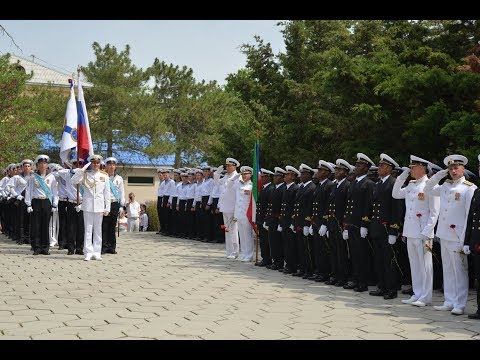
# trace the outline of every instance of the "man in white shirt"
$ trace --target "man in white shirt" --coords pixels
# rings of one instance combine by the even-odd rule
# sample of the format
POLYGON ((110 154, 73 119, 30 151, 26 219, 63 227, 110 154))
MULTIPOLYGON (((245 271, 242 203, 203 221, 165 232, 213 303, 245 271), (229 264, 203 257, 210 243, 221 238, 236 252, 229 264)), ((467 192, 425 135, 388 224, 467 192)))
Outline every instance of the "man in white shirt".
POLYGON ((108 184, 108 174, 100 170, 100 163, 103 158, 99 155, 92 155, 87 158, 88 163, 82 168, 77 170, 71 179, 72 185, 81 184, 84 189, 82 201, 82 207, 84 218, 85 233, 84 240, 84 249, 85 261, 95 260, 102 260, 101 256, 102 238, 102 224, 103 216, 108 216, 111 204, 111 193, 108 184), (91 165, 93 170, 86 170, 91 165))
MULTIPOLYGON (((235 170, 240 164, 235 158, 227 158, 225 165, 227 173, 220 181, 222 191, 220 196, 218 205, 219 209, 223 214, 224 225, 225 229, 226 251, 226 257, 229 259, 234 259, 238 257, 239 249, 238 225, 234 215, 236 196, 236 190, 235 185, 241 175, 235 170)), ((215 179, 218 180, 223 169, 223 166, 220 166, 215 173, 215 179)))
POLYGON ((128 232, 138 232, 139 230, 140 207, 140 205, 135 199, 135 194, 130 192, 129 196, 129 200, 126 205, 126 209, 128 225, 128 232))

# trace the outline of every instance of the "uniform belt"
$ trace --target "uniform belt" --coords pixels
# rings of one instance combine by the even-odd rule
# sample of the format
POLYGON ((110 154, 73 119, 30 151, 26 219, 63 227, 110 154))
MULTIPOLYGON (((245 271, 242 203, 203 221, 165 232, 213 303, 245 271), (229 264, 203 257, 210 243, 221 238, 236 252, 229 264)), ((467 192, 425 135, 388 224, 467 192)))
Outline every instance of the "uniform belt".
POLYGON ((76 199, 68 199, 68 202, 76 204, 77 200, 76 202, 76 199))
POLYGON ((115 198, 113 199, 111 199, 111 203, 118 202, 115 198))
POLYGON ((39 196, 34 198, 35 199, 39 199, 44 200, 48 198, 45 196, 39 196))
POLYGON ((68 197, 64 198, 59 198, 59 201, 68 201, 68 197))

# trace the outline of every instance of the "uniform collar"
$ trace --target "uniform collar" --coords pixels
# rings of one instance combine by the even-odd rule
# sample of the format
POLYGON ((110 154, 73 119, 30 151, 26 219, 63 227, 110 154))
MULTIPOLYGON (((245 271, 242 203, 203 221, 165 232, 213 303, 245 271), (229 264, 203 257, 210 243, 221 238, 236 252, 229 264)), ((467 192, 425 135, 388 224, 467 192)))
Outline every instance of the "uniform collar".
POLYGON ((359 182, 364 179, 367 175, 366 173, 365 175, 364 175, 357 177, 356 176, 356 181, 359 182))

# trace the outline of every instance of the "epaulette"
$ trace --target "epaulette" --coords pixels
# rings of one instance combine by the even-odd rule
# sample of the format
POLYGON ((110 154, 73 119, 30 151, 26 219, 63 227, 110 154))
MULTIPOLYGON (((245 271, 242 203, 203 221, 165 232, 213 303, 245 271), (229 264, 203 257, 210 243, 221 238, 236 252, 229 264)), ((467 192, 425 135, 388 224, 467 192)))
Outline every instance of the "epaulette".
POLYGON ((448 179, 444 181, 447 183, 448 183, 452 184, 453 182, 453 180, 452 179, 448 179))
POLYGON ((418 180, 410 180, 409 183, 414 183, 418 180))
POLYGON ((364 221, 368 222, 371 220, 367 217, 369 216, 364 216, 364 218, 363 216, 361 220, 364 221))
POLYGON ((469 186, 475 185, 473 183, 467 180, 464 180, 463 183, 469 186))

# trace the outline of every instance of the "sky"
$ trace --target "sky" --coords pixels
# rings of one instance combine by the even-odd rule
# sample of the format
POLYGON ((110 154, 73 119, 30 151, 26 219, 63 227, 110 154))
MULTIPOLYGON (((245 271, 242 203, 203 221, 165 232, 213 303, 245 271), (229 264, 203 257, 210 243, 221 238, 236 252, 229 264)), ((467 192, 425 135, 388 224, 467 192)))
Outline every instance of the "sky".
POLYGON ((91 45, 96 41, 103 47, 107 44, 115 46, 118 52, 124 50, 126 45, 130 45, 130 57, 134 65, 144 69, 153 64, 155 58, 181 67, 185 65, 193 69, 193 74, 198 81, 204 80, 208 81, 215 80, 222 86, 226 83, 225 79, 229 73, 234 73, 245 66, 246 58, 240 51, 240 46, 245 43, 254 44, 254 35, 259 35, 265 43, 270 42, 274 53, 284 52, 285 48, 281 31, 282 27, 276 25, 279 20, 4 20, 0 19, 0 23, 22 51, 15 46, 9 37, 0 32, 0 54, 12 53, 68 74, 75 72, 78 65, 85 66, 96 59, 91 45))

